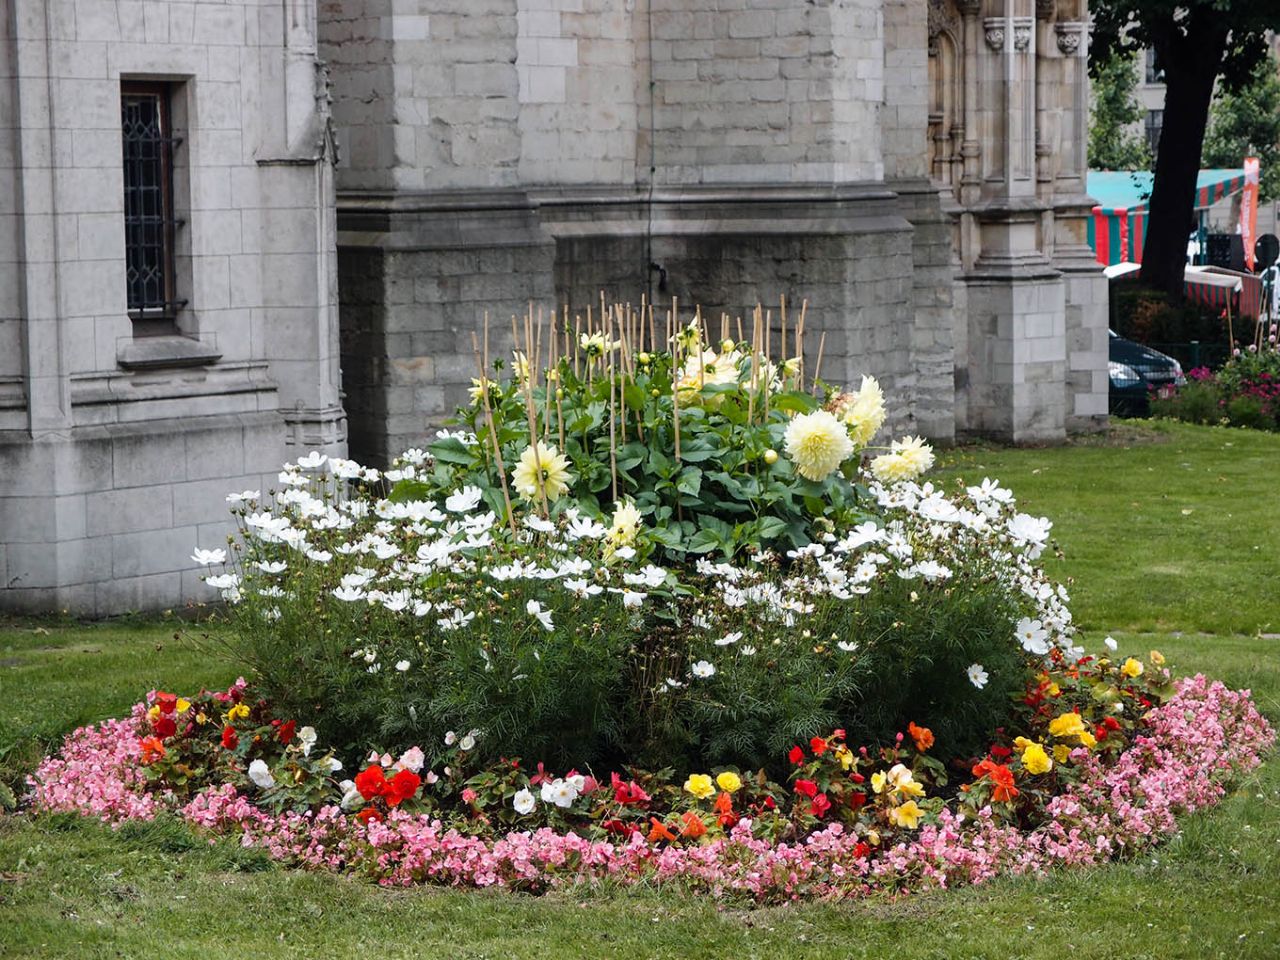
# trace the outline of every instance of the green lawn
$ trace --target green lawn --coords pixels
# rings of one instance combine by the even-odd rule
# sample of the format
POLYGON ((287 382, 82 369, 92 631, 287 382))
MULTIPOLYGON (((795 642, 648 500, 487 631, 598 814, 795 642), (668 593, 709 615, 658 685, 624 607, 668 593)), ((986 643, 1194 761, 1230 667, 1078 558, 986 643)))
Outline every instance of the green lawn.
MULTIPOLYGON (((70 818, 0 817, 0 956, 29 958, 348 957, 367 953, 379 957, 908 957, 914 960, 981 958, 1276 958, 1280 953, 1280 767, 1272 761, 1210 814, 1189 818, 1179 839, 1136 862, 901 900, 749 910, 659 891, 581 890, 544 897, 422 889, 386 892, 355 881, 278 869, 259 854, 220 842, 211 846, 172 823, 111 830, 70 818)), ((1267 504, 1276 486, 1280 436, 1180 426, 1121 430, 1123 439, 1042 450, 958 449, 945 457, 945 471, 973 481, 997 475, 1017 492, 1027 510, 1051 515, 1065 559, 1051 561, 1057 576, 1074 578, 1074 608, 1093 648, 1109 630, 1128 648, 1160 647, 1181 671, 1202 670, 1253 690, 1270 718, 1280 715, 1280 568, 1275 548, 1280 520, 1267 504)), ((75 724, 121 712, 151 685, 183 689, 226 682, 236 671, 173 638, 176 624, 20 624, 0 629, 0 779, 10 779, 42 749, 75 724)))

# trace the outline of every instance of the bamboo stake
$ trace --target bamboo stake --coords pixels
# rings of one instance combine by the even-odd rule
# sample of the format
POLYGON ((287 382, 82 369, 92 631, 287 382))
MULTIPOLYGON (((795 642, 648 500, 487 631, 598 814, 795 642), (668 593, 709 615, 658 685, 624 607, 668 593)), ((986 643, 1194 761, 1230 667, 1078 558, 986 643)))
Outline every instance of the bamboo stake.
POLYGON ((472 333, 473 348, 480 371, 481 397, 496 465, 497 465, 508 521, 513 537, 518 535, 506 477, 506 473, 490 404, 487 383, 488 327, 488 315, 486 311, 485 318, 485 361, 481 360, 479 348, 474 331, 472 333))
MULTIPOLYGON (((670 340, 672 352, 672 360, 671 375, 673 395, 673 417, 675 460, 678 464, 681 460, 680 447, 679 384, 679 377, 678 373, 681 365, 680 352, 680 339, 677 335, 674 340, 670 340)), ((673 296, 672 309, 668 314, 668 331, 671 327, 673 314, 678 311, 677 300, 673 296)), ((678 317, 676 321, 678 329, 678 317)))
MULTIPOLYGON (((613 500, 616 504, 618 497, 616 446, 616 427, 617 411, 615 397, 617 390, 619 378, 615 369, 614 374, 609 377, 609 391, 610 413, 609 423, 610 465, 613 500)), ((610 310, 606 335, 606 342, 612 339, 613 314, 610 310)))
POLYGON ((759 317, 757 311, 753 318, 753 334, 751 344, 751 374, 748 405, 748 424, 754 423, 754 415, 755 399, 758 386, 759 356, 759 317))
POLYGON ((804 337, 807 308, 807 299, 803 299, 800 318, 796 327, 797 354, 799 365, 799 379, 797 389, 804 390, 804 375, 805 371, 804 360, 804 337))
POLYGON ((780 295, 780 314, 781 332, 780 355, 780 363, 785 364, 788 358, 787 349, 787 325, 786 302, 785 295, 780 295))
POLYGON ((824 329, 820 336, 819 346, 812 383, 812 391, 815 396, 820 382, 820 371, 824 352, 826 331, 824 329))
MULTIPOLYGON (((549 509, 545 486, 545 477, 539 449, 531 385, 532 375, 525 377, 525 391, 526 407, 531 447, 533 451, 536 474, 536 485, 539 492, 544 520, 549 518, 549 509)), ((527 349, 533 341, 532 327, 532 303, 525 317, 525 344, 527 349)))
POLYGON ((573 367, 575 378, 578 378, 580 374, 579 363, 579 356, 581 348, 581 318, 580 314, 575 314, 575 325, 573 345, 573 367))
POLYGON ((771 310, 765 312, 765 359, 764 372, 766 380, 763 393, 763 411, 766 421, 769 413, 770 399, 771 377, 769 368, 771 360, 771 310))

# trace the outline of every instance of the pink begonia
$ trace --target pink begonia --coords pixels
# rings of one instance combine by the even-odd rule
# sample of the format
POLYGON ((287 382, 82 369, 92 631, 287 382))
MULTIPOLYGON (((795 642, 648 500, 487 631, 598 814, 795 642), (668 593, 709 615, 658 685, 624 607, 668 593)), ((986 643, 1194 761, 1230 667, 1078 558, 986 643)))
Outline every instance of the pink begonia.
POLYGON ((858 896, 873 891, 980 883, 1002 874, 1040 874, 1056 866, 1083 866, 1134 854, 1176 831, 1176 816, 1211 806, 1223 797, 1227 780, 1257 766, 1275 735, 1248 695, 1199 676, 1179 681, 1171 700, 1147 714, 1145 731, 1108 767, 1082 747, 1071 754, 1081 779, 1047 804, 1045 822, 1029 832, 998 821, 988 807, 974 815, 946 809, 908 838, 862 856, 858 837, 835 823, 797 842, 776 843, 753 836, 751 821, 743 818, 726 837, 691 846, 651 844, 639 833, 613 843, 543 828, 490 839, 462 834, 429 817, 393 810, 385 820, 362 823, 333 805, 305 813, 271 814, 257 807, 230 784, 208 789, 184 803, 170 794, 148 792, 138 763, 145 705, 135 707, 133 717, 75 730, 58 757, 47 758, 30 778, 32 807, 39 812, 73 811, 112 823, 150 819, 163 810, 174 810, 191 825, 215 835, 238 835, 242 846, 263 848, 271 857, 306 868, 359 873, 386 885, 429 883, 463 887, 503 887, 538 891, 559 885, 606 879, 621 883, 672 882, 717 896, 744 896, 766 902, 858 896))

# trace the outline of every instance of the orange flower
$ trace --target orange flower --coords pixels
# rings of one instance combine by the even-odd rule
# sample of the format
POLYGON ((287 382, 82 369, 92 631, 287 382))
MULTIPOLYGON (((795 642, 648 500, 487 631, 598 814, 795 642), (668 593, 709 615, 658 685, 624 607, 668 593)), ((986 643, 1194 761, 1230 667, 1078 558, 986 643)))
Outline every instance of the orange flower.
POLYGON ((729 792, 723 790, 719 795, 712 809, 718 814, 728 813, 732 811, 732 797, 729 792))
POLYGON ((908 731, 913 740, 918 751, 924 752, 931 748, 934 744, 934 736, 930 728, 918 726, 915 722, 910 722, 908 726, 908 731))
POLYGON ((704 835, 707 831, 706 826, 701 817, 692 811, 688 811, 683 814, 682 818, 684 825, 681 829, 681 835, 690 839, 696 839, 704 835))
POLYGON ((656 842, 659 840, 664 840, 674 842, 676 839, 675 835, 659 820, 655 817, 651 817, 651 829, 648 835, 649 842, 656 842))
POLYGON ((985 759, 972 768, 973 776, 980 778, 986 775, 991 780, 993 787, 992 798, 998 802, 1009 802, 1019 795, 1020 791, 1015 787, 1013 773, 1007 765, 996 764, 991 759, 985 759))
POLYGON ((156 762, 161 759, 166 755, 166 750, 160 738, 154 736, 145 738, 141 742, 141 761, 142 765, 149 765, 156 762))

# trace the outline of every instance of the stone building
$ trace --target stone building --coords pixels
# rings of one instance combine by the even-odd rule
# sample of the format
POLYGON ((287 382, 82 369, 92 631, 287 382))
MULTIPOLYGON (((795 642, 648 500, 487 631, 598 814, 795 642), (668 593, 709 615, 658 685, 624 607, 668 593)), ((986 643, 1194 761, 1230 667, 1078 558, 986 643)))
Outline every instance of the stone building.
POLYGON ((1086 0, 396 0, 7 0, 0 34, 0 607, 108 612, 176 603, 202 593, 186 562, 192 544, 217 541, 228 488, 269 486, 277 463, 311 447, 381 461, 414 442, 462 400, 474 370, 470 335, 485 312, 502 319, 534 302, 579 311, 598 298, 696 302, 712 313, 747 314, 757 302, 809 301, 808 330, 827 333, 823 377, 839 383, 867 371, 881 377, 899 409, 898 425, 945 441, 965 432, 1046 441, 1106 420, 1105 286, 1085 242, 1086 0))

